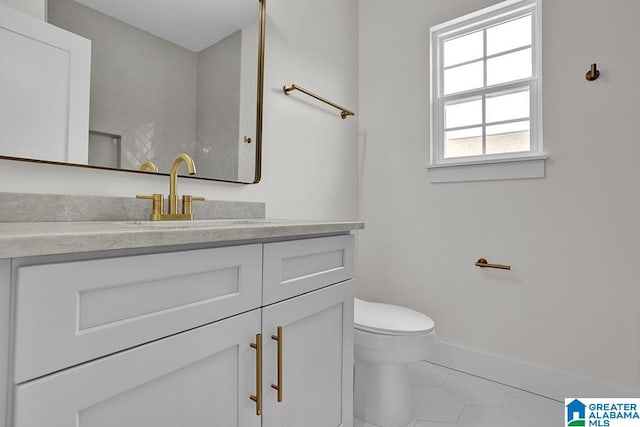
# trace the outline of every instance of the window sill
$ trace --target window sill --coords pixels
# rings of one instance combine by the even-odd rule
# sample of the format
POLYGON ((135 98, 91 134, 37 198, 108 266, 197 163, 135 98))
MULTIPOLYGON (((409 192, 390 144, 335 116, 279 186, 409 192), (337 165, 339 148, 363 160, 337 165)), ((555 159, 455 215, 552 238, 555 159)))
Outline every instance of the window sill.
POLYGON ((546 155, 538 155, 534 156, 527 156, 505 159, 481 160, 469 162, 451 163, 432 165, 427 166, 432 183, 462 182, 477 181, 500 180, 542 178, 545 176, 545 165, 546 155))

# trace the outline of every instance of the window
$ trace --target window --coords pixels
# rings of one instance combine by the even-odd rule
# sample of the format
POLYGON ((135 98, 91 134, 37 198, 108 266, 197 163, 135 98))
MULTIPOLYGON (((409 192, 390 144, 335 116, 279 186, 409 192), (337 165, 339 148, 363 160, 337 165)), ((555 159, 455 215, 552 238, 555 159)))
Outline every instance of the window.
POLYGON ((544 157, 542 151, 540 76, 540 38, 538 6, 534 0, 510 0, 452 21, 433 27, 431 33, 432 116, 431 163, 432 182, 540 177, 544 175, 544 157))

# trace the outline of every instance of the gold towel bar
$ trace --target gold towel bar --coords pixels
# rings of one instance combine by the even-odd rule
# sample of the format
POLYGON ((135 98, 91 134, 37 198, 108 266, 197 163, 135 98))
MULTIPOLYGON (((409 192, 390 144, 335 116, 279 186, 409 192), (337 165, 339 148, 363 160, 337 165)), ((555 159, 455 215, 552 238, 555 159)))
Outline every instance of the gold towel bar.
POLYGON ((320 101, 332 106, 337 109, 341 110, 341 116, 343 120, 348 116, 355 116, 355 113, 343 107, 301 87, 295 84, 289 85, 283 85, 283 92, 287 95, 294 90, 298 90, 320 101))
POLYGON ((491 268, 507 270, 511 270, 511 265, 493 264, 488 263, 486 259, 482 258, 481 258, 476 261, 475 266, 481 267, 484 268, 491 268))

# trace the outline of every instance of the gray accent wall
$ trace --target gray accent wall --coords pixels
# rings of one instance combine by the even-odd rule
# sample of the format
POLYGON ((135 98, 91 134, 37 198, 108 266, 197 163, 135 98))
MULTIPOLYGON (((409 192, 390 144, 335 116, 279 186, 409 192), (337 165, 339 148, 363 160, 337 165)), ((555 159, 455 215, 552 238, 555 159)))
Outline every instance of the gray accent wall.
POLYGON ((255 140, 255 51, 249 48, 251 59, 243 54, 243 41, 254 46, 257 28, 254 24, 248 31, 239 30, 200 52, 196 53, 70 0, 49 0, 49 22, 92 40, 91 100, 90 105, 90 130, 121 136, 121 168, 136 169, 146 160, 154 161, 161 172, 167 172, 176 155, 183 152, 193 156, 199 176, 213 176, 231 180, 239 179, 239 155, 243 153, 243 165, 248 170, 242 174, 244 180, 252 182, 254 170, 255 143, 242 145, 245 134, 255 140), (241 84, 244 80, 249 85, 245 92, 254 93, 252 113, 239 117, 240 106, 252 108, 241 100, 241 84))
POLYGON ((256 42, 258 35, 258 25, 254 24, 247 27, 242 30, 241 75, 240 95, 239 126, 238 155, 238 181, 245 182, 253 182, 255 178, 256 130, 257 104, 257 67, 256 42), (251 138, 251 143, 244 143, 244 137, 247 136, 251 138))
POLYGON ((90 105, 90 129, 122 136, 122 168, 137 169, 141 163, 147 160, 153 160, 161 171, 167 171, 176 155, 182 152, 194 155, 196 104, 196 85, 198 54, 91 9, 70 0, 49 0, 48 9, 49 22, 92 40, 91 100, 90 105))
POLYGON ((205 176, 220 176, 238 178, 238 159, 239 123, 241 68, 242 30, 239 30, 199 53, 197 82, 196 145, 194 160, 201 174, 205 176))

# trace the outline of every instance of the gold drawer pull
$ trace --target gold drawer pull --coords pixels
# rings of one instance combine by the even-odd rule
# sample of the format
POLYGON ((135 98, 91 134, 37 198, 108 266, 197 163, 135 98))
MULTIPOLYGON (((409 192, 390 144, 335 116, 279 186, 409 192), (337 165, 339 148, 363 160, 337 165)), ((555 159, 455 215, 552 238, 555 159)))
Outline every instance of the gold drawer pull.
POLYGON ((511 270, 511 265, 493 264, 488 263, 486 259, 482 258, 481 258, 476 261, 475 266, 481 267, 484 268, 491 268, 507 270, 511 270))
POLYGON ((262 412, 262 334, 256 334, 256 342, 250 344, 251 348, 256 349, 256 395, 251 395, 250 399, 256 403, 256 415, 260 416, 262 412))
POLYGON ((283 341, 282 326, 277 326, 277 335, 272 335, 271 338, 277 342, 277 355, 278 353, 277 362, 277 385, 271 383, 271 387, 277 391, 277 401, 282 403, 283 399, 283 367, 282 363, 283 349, 283 341))

